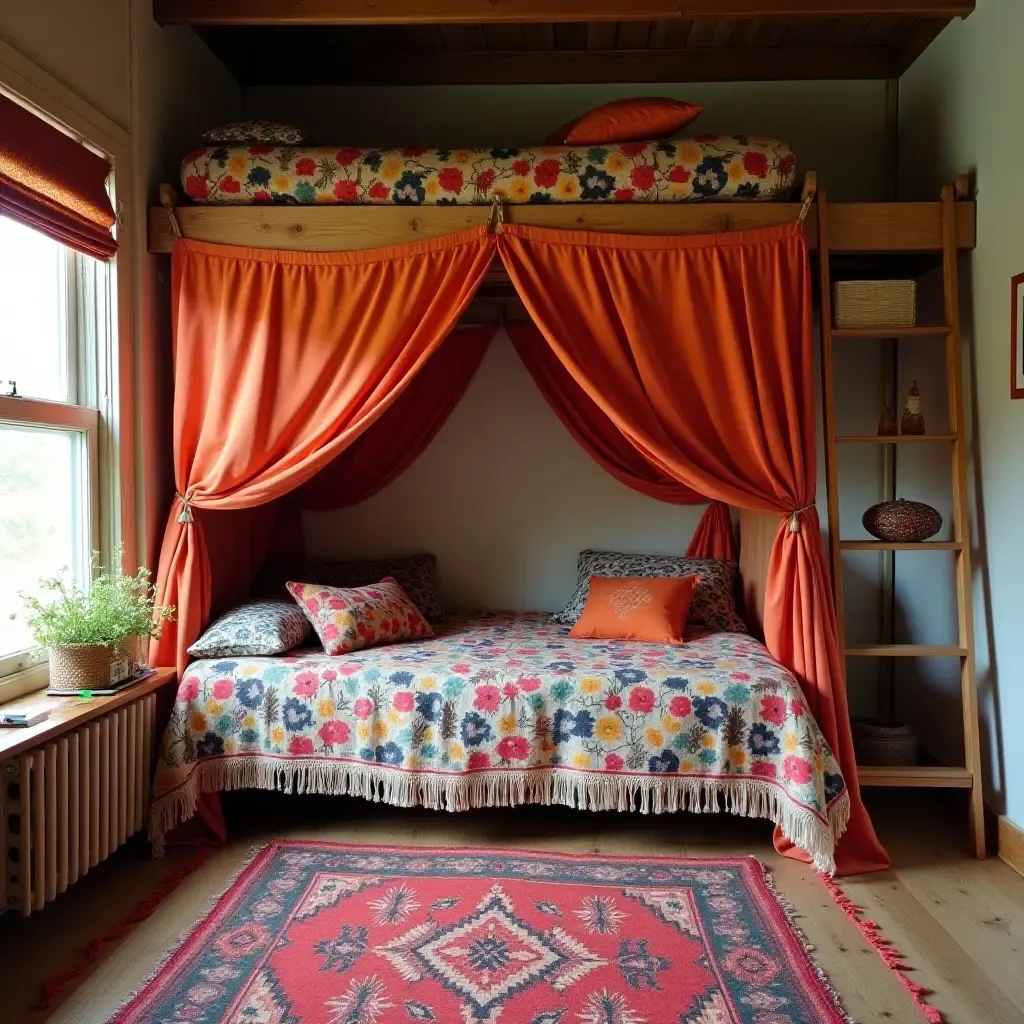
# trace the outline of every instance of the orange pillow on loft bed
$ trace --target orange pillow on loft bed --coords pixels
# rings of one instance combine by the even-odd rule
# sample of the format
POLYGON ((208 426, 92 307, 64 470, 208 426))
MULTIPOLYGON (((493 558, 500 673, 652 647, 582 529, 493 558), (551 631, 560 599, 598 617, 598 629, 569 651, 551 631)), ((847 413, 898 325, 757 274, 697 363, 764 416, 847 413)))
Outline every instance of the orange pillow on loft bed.
POLYGON ((601 105, 560 127, 546 140, 549 145, 581 145, 652 140, 671 136, 694 121, 702 111, 703 107, 685 101, 662 97, 641 97, 614 101, 601 105))
POLYGON ((614 639, 676 644, 683 643, 683 634, 690 603, 699 581, 699 576, 689 575, 680 577, 655 578, 641 577, 616 578, 592 576, 589 581, 589 593, 582 615, 569 634, 573 638, 614 639))

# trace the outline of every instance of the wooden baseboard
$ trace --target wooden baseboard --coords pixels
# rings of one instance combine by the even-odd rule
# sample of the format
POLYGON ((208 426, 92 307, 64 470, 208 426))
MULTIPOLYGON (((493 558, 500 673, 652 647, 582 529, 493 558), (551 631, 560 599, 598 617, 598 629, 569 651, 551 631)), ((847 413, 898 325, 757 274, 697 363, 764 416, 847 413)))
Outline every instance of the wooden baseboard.
POLYGON ((1004 815, 998 818, 998 856, 1006 863, 1024 876, 1024 831, 1004 815))

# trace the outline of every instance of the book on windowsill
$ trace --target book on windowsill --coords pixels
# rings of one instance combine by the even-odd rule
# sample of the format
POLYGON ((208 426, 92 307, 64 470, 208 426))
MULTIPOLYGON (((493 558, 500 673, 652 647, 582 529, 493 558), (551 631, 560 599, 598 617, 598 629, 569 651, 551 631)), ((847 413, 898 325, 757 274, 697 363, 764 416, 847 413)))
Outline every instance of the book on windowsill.
POLYGON ((76 696, 83 697, 87 694, 91 696, 112 696, 124 689, 133 685, 153 674, 155 669, 146 668, 140 670, 135 674, 112 685, 107 687, 73 691, 65 690, 49 689, 45 692, 50 696, 76 696))
POLYGON ((30 727, 40 723, 48 718, 52 709, 46 704, 33 704, 26 707, 5 711, 0 707, 0 726, 15 727, 30 727))

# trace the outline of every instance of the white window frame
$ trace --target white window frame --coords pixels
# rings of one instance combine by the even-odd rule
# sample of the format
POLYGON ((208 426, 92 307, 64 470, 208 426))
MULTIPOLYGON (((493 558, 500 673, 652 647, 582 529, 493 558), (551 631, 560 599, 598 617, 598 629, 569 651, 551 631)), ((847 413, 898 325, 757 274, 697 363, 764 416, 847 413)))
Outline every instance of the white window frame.
MULTIPOLYGON (((77 430, 82 434, 91 474, 86 497, 93 548, 107 558, 119 544, 123 551, 122 567, 133 574, 139 565, 136 487, 136 442, 133 309, 135 243, 131 135, 31 61, 0 39, 0 92, 28 108, 109 161, 112 167, 110 186, 116 213, 117 256, 104 264, 81 256, 69 261, 68 289, 77 310, 84 310, 83 296, 88 296, 90 314, 69 325, 69 403, 0 396, 0 421, 13 424, 77 430)), ((45 651, 36 650, 0 660, 0 703, 48 685, 45 651)))

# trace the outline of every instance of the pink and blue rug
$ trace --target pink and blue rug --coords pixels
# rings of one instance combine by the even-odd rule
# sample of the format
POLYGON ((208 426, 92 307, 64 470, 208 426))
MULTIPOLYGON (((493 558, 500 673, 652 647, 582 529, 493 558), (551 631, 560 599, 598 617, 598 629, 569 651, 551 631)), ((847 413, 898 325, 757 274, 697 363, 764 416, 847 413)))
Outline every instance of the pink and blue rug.
POLYGON ((695 859, 590 856, 495 850, 352 846, 326 843, 278 841, 261 849, 205 918, 135 997, 112 1020, 118 1024, 406 1024, 425 1021, 446 1024, 837 1024, 848 1021, 755 858, 695 859))

